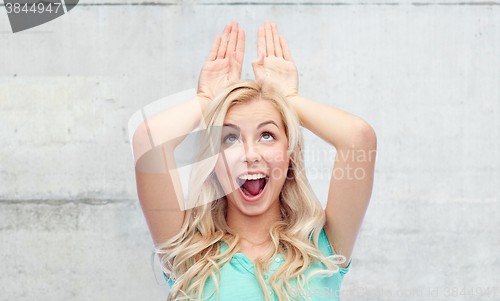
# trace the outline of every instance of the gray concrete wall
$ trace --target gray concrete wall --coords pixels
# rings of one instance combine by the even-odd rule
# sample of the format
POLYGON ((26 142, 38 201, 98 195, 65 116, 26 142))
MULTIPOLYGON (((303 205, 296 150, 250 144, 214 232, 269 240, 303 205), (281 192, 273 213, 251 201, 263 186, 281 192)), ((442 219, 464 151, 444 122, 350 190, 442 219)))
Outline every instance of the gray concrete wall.
MULTIPOLYGON (((261 1, 234 3, 227 1, 160 1, 152 3, 90 0, 82 2, 67 15, 27 31, 12 34, 4 8, 0 9, 0 224, 0 300, 165 300, 169 289, 156 283, 150 262, 153 245, 137 199, 132 157, 127 130, 128 118, 138 109, 160 98, 196 87, 198 75, 216 34, 221 34, 224 24, 236 19, 248 36, 242 78, 254 78, 250 63, 256 58, 256 30, 267 19, 277 23, 281 34, 286 36, 300 74, 300 94, 354 114, 369 122, 377 133, 378 143, 375 183, 371 201, 343 286, 346 296, 343 300, 498 300, 500 283, 500 184, 500 124, 500 2, 423 1, 418 3, 375 1, 352 2, 322 1, 274 3, 261 1), (490 296, 478 296, 479 288, 490 291, 490 296)), ((314 188, 325 205, 333 161, 317 159, 320 153, 334 149, 304 130, 309 151, 307 163, 314 188)))

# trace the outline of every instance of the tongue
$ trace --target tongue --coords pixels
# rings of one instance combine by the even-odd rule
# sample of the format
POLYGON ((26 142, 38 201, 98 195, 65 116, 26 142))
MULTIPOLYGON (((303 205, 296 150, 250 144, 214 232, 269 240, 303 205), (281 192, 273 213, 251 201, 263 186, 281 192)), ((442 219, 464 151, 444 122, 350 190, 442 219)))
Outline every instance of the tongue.
POLYGON ((252 195, 256 195, 259 193, 261 186, 262 188, 265 182, 265 179, 258 179, 256 180, 246 180, 243 185, 244 188, 252 195))

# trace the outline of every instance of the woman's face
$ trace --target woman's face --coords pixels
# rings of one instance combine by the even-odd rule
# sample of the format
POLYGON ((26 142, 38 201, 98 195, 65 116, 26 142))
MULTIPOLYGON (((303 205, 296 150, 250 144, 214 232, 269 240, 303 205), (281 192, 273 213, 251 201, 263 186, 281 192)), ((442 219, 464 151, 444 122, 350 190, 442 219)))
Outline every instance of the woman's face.
POLYGON ((253 216, 265 213, 271 206, 279 204, 279 195, 286 179, 289 164, 288 141, 280 114, 272 104, 262 99, 256 99, 240 104, 233 105, 229 110, 225 118, 221 138, 221 148, 215 170, 218 179, 228 199, 228 209, 238 211, 245 215, 253 216))

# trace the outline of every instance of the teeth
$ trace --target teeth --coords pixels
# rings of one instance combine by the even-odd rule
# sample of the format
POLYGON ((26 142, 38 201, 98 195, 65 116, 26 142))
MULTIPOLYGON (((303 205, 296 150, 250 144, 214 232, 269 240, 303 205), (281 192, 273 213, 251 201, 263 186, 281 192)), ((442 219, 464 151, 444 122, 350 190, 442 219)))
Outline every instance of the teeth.
POLYGON ((263 174, 254 174, 252 175, 243 175, 239 177, 239 179, 246 180, 254 180, 263 178, 267 177, 263 174))

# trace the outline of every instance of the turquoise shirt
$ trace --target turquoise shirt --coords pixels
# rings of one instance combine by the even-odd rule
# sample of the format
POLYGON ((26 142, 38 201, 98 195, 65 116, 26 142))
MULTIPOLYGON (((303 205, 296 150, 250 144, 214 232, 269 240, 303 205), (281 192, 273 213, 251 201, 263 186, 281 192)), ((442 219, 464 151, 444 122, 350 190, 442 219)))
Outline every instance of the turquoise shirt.
MULTIPOLYGON (((218 301, 232 301, 236 300, 257 301, 265 300, 262 290, 255 275, 255 266, 244 253, 236 253, 230 261, 220 268, 221 272, 221 280, 219 286, 219 297, 218 301)), ((311 278, 310 288, 304 287, 304 291, 289 292, 290 297, 295 297, 299 300, 307 300, 303 296, 308 296, 312 301, 336 300, 340 300, 340 289, 345 274, 347 273, 352 261, 352 257, 347 268, 339 268, 339 272, 329 277, 323 277, 316 275, 311 278)), ((268 289, 270 292, 271 300, 278 300, 277 296, 273 291, 269 283, 269 279, 276 269, 284 263, 284 259, 281 254, 277 254, 274 259, 268 272, 264 274, 264 278, 268 285, 268 289)), ((326 256, 334 255, 323 229, 319 236, 319 250, 326 256)), ((215 288, 213 280, 209 277, 205 284, 202 297, 204 298, 210 295, 215 288)), ((322 269, 327 268, 319 261, 317 261, 305 271, 305 278, 312 270, 320 268, 322 269)), ((221 253, 225 252, 228 247, 225 242, 221 242, 221 253)), ((206 301, 216 301, 217 292, 216 292, 206 301)), ((173 286, 174 282, 165 276, 170 289, 173 286)), ((289 281, 293 286, 297 286, 296 278, 289 281)))

